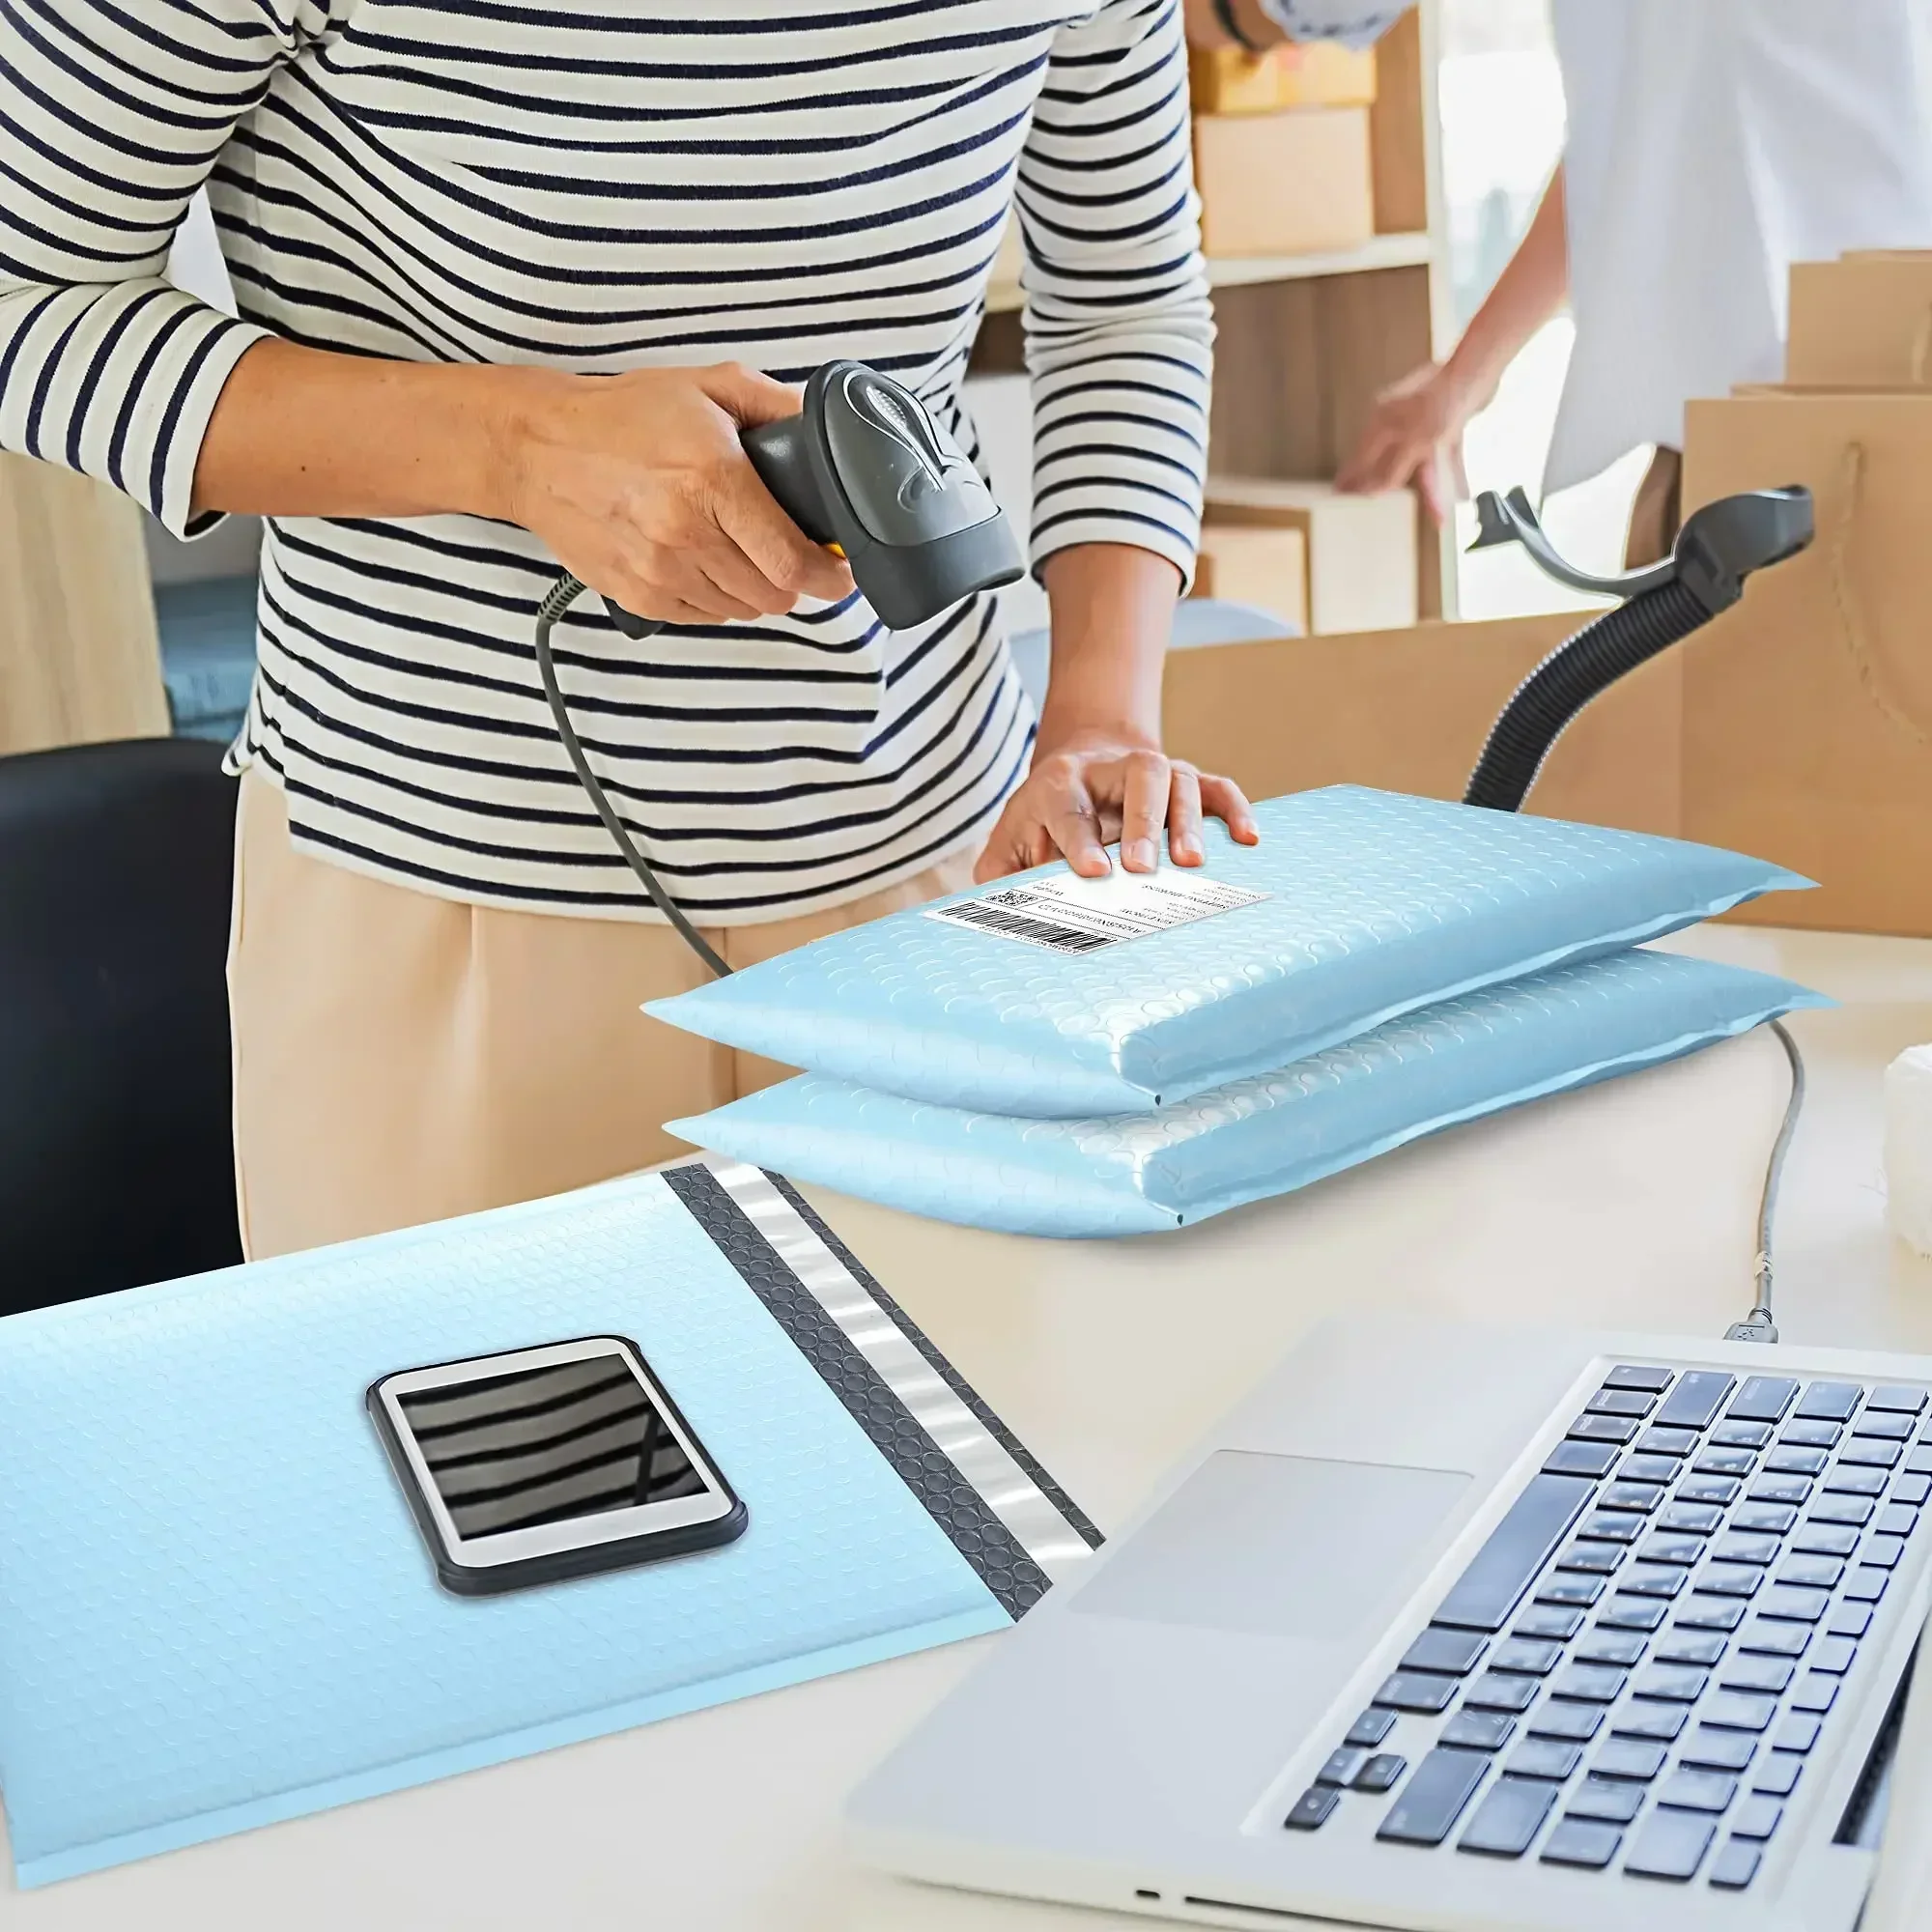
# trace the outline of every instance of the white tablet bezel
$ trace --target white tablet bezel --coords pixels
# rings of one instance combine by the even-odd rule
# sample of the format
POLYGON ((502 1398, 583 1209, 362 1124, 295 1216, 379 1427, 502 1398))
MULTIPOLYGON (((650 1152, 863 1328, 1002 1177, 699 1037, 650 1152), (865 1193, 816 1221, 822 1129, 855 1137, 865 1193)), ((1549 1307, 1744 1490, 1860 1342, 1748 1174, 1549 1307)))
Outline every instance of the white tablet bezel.
POLYGON ((393 1374, 378 1384, 375 1394, 449 1561, 466 1568, 489 1569, 718 1520, 729 1515, 735 1505, 716 1470, 635 1350, 619 1337, 591 1337, 393 1374), (399 1402, 402 1397, 603 1356, 616 1356, 634 1376, 706 1488, 699 1494, 468 1539, 457 1530, 399 1402))

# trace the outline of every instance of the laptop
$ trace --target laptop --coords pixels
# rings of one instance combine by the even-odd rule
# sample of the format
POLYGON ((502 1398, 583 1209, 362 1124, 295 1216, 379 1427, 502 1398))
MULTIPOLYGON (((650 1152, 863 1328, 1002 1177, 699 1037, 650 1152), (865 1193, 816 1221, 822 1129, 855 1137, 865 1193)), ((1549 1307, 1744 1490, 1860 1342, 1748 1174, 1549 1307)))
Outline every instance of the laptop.
MULTIPOLYGON (((1217 1925, 1297 1923, 1534 1932, 1728 1927, 1852 1932, 1873 1882, 1914 1655, 1932 1588, 1932 1359, 1738 1343, 1423 1325, 1384 1319, 1318 1329, 1174 1474, 1140 1520, 1026 1619, 854 1796, 848 1817, 863 1859, 917 1879, 1217 1925)), ((1918 1852, 1924 1817, 1895 1836, 1890 1865, 1918 1852)), ((1887 1873, 1893 1917, 1923 1892, 1887 1873)))

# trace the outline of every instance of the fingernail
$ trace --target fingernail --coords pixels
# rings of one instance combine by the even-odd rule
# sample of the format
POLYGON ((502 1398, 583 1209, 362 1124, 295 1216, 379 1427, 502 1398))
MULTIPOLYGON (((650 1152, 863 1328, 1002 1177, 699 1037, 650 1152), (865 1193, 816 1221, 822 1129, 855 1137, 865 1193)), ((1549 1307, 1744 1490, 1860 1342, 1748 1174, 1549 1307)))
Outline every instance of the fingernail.
POLYGON ((1123 863, 1132 869, 1153 869, 1157 863, 1157 857, 1152 841, 1144 838, 1130 841, 1123 850, 1123 863))
POLYGON ((1173 841, 1174 856, 1183 862, 1198 861, 1203 855, 1203 848, 1199 839, 1191 835, 1183 835, 1173 841))

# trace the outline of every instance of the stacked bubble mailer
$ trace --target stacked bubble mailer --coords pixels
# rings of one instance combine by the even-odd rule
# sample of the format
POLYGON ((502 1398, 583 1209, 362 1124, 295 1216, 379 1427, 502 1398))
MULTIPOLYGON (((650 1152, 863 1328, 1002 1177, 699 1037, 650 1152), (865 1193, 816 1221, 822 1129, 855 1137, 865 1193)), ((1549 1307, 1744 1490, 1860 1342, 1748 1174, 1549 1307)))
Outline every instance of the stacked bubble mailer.
POLYGON ((1770 892, 1811 882, 1746 855, 1643 835, 1338 785, 1258 806, 1259 844, 1242 847, 1211 826, 1203 867, 1086 880, 1054 866, 856 927, 645 1009, 689 1032, 808 1069, 804 1075, 668 1127, 682 1138, 765 1168, 949 1221, 1022 1233, 1086 1236, 1167 1230, 1304 1184, 1448 1125, 1686 1054, 1823 999, 1787 980, 1643 945, 1770 892))

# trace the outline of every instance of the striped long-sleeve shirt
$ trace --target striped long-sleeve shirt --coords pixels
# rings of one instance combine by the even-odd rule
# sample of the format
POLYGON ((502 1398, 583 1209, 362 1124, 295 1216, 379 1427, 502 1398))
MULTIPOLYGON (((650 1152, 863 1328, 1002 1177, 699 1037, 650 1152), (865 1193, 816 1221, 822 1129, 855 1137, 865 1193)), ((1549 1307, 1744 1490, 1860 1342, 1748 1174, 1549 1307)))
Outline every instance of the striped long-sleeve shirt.
MULTIPOLYGON (((1003 219, 1015 197, 1028 248, 1029 353, 1037 409, 1034 561, 1071 544, 1124 541, 1190 566, 1197 528, 1211 332, 1190 180, 1183 54, 1176 0, 635 0, 581 12, 568 0, 0 0, 0 444, 106 478, 185 531, 199 443, 226 375, 264 331, 321 348, 412 360, 526 362, 588 373, 734 359, 794 381, 831 355, 860 356, 910 384, 972 444, 958 391, 1003 219), (171 233, 206 181, 242 313, 223 316, 161 279, 171 233)), ((980 836, 1024 770, 1033 720, 986 598, 914 631, 889 635, 858 598, 763 622, 673 630, 632 645, 588 599, 558 631, 557 658, 581 733, 603 779, 680 901, 710 923, 755 923, 838 902, 909 875, 980 836)), ((594 915, 654 917, 577 786, 545 709, 530 652, 534 607, 558 568, 529 533, 452 514, 406 520, 274 518, 264 547, 258 681, 237 756, 285 786, 298 846, 389 879, 473 902, 594 915)))

